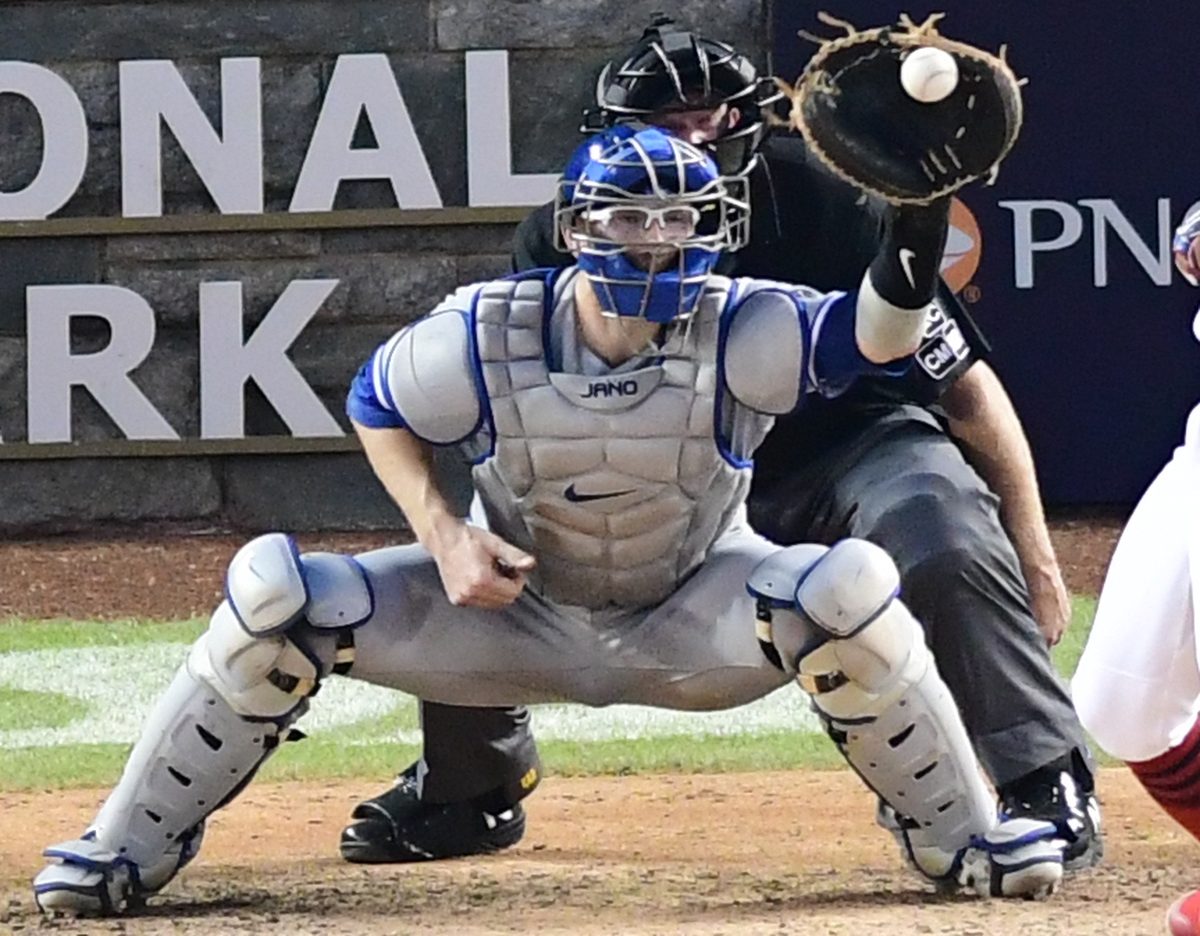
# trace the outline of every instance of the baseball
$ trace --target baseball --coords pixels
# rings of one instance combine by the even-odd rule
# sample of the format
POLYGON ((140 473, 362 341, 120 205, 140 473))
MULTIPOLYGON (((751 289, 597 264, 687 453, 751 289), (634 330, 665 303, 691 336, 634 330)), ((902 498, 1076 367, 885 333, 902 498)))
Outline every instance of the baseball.
POLYGON ((900 81, 907 94, 915 100, 924 103, 935 103, 948 97, 957 86, 959 77, 958 67, 954 57, 945 51, 934 47, 921 47, 910 53, 904 60, 900 69, 900 81))

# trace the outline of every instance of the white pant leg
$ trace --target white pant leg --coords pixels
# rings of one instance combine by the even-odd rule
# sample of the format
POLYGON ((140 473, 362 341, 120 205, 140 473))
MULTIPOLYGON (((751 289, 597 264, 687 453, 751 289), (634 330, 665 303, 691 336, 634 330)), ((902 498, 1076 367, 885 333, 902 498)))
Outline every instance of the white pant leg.
POLYGON ((1181 446, 1141 499, 1120 538, 1102 590, 1092 631, 1072 683, 1073 699, 1083 725, 1106 752, 1127 762, 1153 759, 1180 742, 1192 726, 1200 709, 1200 665, 1197 660, 1196 619, 1193 595, 1200 562, 1200 445, 1181 446))
POLYGON ((750 569, 777 547, 747 529, 723 536, 699 570, 659 607, 633 612, 592 612, 549 605, 527 593, 510 607, 496 611, 452 606, 446 598, 433 559, 420 547, 396 547, 358 556, 370 579, 376 600, 376 615, 356 631, 356 658, 351 677, 397 688, 428 700, 458 705, 495 706, 566 700, 595 705, 630 703, 699 710, 727 708, 759 698, 785 682, 787 677, 768 663, 755 636, 754 603, 744 587, 750 569))

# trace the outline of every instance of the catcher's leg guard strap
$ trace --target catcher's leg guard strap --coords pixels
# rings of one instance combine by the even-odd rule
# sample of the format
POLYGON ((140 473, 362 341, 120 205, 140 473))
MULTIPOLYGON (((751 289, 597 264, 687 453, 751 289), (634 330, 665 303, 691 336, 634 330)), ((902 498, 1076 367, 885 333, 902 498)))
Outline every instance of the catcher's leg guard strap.
POLYGON ((773 644, 780 649, 785 668, 796 670, 799 683, 810 695, 849 762, 871 787, 917 827, 911 837, 916 845, 929 844, 953 852, 996 825, 996 811, 952 697, 939 674, 916 621, 897 597, 898 579, 894 563, 880 548, 861 540, 845 540, 815 560, 797 581, 795 611, 784 608, 772 611, 770 629, 773 644))

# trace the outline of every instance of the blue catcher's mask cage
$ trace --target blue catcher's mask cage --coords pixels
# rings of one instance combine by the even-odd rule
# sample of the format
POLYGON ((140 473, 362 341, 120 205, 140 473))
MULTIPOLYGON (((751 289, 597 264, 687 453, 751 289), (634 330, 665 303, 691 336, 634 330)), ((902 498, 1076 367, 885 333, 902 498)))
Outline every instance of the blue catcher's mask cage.
POLYGON ((582 144, 567 169, 583 163, 575 178, 568 174, 559 184, 555 209, 556 247, 575 253, 579 267, 589 278, 605 315, 642 318, 663 323, 689 318, 698 305, 704 286, 722 252, 742 248, 748 236, 749 211, 745 178, 722 178, 711 156, 658 128, 636 129, 618 126, 582 144))

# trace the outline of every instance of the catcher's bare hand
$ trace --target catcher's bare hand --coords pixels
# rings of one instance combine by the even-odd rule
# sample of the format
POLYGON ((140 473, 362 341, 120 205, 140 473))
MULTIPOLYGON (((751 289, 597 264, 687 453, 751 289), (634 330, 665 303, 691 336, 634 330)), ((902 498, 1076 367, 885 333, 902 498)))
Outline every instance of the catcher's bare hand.
POLYGON ((440 529, 435 543, 431 548, 447 596, 452 604, 493 610, 507 606, 517 599, 526 584, 526 574, 536 566, 535 558, 488 531, 459 521, 440 529))

